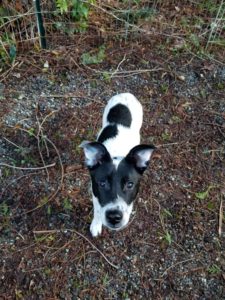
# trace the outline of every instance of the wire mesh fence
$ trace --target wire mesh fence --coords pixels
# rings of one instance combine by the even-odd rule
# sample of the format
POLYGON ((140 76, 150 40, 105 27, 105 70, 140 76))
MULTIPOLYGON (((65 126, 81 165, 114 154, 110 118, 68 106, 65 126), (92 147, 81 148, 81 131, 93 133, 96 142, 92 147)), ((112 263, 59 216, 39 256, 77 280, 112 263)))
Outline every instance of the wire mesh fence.
POLYGON ((122 1, 116 0, 95 1, 91 0, 87 1, 59 0, 45 1, 33 0, 12 1, 2 0, 0 7, 0 58, 4 61, 11 61, 15 58, 15 53, 25 49, 36 48, 40 48, 40 37, 45 37, 48 48, 55 48, 59 46, 74 43, 82 36, 83 37, 88 34, 100 36, 104 38, 113 37, 119 39, 137 38, 137 34, 142 35, 142 38, 162 36, 169 41, 173 40, 173 45, 174 51, 186 47, 208 50, 215 46, 218 47, 225 46, 225 4, 224 0, 177 1, 173 0, 168 1, 158 0, 151 1, 139 0, 126 0, 122 1), (40 22, 37 18, 38 15, 43 17, 43 25, 44 33, 40 29, 40 22), (40 3, 40 11, 37 12, 36 2, 40 3))

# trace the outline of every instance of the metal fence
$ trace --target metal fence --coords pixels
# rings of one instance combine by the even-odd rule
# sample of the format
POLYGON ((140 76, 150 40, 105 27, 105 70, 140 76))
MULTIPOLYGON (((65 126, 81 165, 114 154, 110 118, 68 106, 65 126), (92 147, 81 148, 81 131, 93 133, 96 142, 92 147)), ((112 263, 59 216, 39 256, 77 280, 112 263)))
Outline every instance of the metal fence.
POLYGON ((33 47, 40 47, 40 40, 42 48, 46 46, 44 38, 46 39, 47 47, 56 47, 61 44, 65 45, 70 38, 74 37, 78 34, 83 34, 88 27, 98 27, 99 34, 112 34, 113 29, 121 32, 126 39, 129 32, 130 36, 135 32, 147 33, 151 35, 164 34, 170 36, 180 36, 186 38, 185 27, 188 28, 189 39, 192 39, 193 44, 201 43, 205 49, 210 47, 215 44, 221 46, 225 45, 224 29, 225 29, 225 4, 224 0, 219 1, 213 0, 187 1, 169 1, 157 0, 151 1, 125 0, 121 1, 117 0, 93 1, 76 1, 80 6, 74 7, 69 0, 36 1, 28 0, 3 0, 0 5, 0 58, 13 55, 13 50, 16 46, 17 50, 33 47), (162 15, 162 9, 164 14, 168 6, 168 14, 171 22, 166 23, 162 15), (192 15, 190 10, 194 10, 198 7, 199 15, 192 15), (41 22, 40 17, 37 22, 37 16, 42 16, 43 20, 43 28, 40 27, 41 22), (176 23, 179 18, 179 26, 176 27, 176 23), (36 6, 40 1, 40 9, 36 6), (63 8, 63 3, 68 5, 63 8))

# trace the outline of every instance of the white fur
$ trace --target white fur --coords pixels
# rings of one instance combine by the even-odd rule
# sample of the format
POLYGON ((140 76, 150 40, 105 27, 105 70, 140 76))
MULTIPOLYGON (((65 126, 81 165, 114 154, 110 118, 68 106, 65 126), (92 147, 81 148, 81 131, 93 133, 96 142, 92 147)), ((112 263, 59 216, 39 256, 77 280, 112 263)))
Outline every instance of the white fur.
POLYGON ((149 149, 145 150, 139 151, 137 159, 137 166, 141 168, 144 167, 146 167, 147 162, 149 161, 153 152, 153 149, 150 150, 149 149))
POLYGON ((115 167, 116 171, 117 169, 119 164, 124 157, 116 156, 118 157, 113 157, 113 163, 115 167))
POLYGON ((94 217, 91 224, 90 229, 91 233, 93 237, 96 237, 101 234, 102 230, 102 208, 99 203, 98 199, 92 194, 92 198, 94 209, 94 217))
POLYGON ((110 203, 103 207, 99 204, 98 198, 96 198, 93 194, 92 197, 94 208, 94 217, 91 224, 90 229, 91 233, 93 237, 96 237, 101 234, 102 230, 102 225, 106 226, 108 225, 105 217, 106 215, 106 211, 108 210, 112 210, 117 209, 123 213, 123 220, 119 230, 123 229, 128 224, 131 212, 132 212, 133 204, 132 202, 129 206, 119 195, 114 203, 110 203))

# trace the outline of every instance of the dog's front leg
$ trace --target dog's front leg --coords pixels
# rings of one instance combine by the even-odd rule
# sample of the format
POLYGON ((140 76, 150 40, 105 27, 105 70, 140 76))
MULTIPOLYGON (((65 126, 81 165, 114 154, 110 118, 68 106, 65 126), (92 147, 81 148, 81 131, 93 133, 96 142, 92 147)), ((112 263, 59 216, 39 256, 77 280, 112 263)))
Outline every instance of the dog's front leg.
POLYGON ((101 207, 97 198, 93 195, 92 197, 93 201, 94 211, 94 217, 91 224, 90 229, 91 233, 93 237, 96 237, 101 234, 102 230, 102 226, 101 211, 101 207))

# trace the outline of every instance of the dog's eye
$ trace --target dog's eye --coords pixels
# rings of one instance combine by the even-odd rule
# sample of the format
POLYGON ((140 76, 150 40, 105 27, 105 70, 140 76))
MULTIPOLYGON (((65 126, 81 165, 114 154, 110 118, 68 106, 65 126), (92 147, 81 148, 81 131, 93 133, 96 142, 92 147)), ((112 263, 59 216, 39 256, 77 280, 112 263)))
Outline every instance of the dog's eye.
POLYGON ((105 180, 101 180, 100 182, 99 180, 99 185, 102 189, 103 188, 106 186, 106 181, 105 180))
POLYGON ((134 183, 130 181, 129 180, 126 184, 126 186, 128 189, 132 189, 134 185, 134 183))

